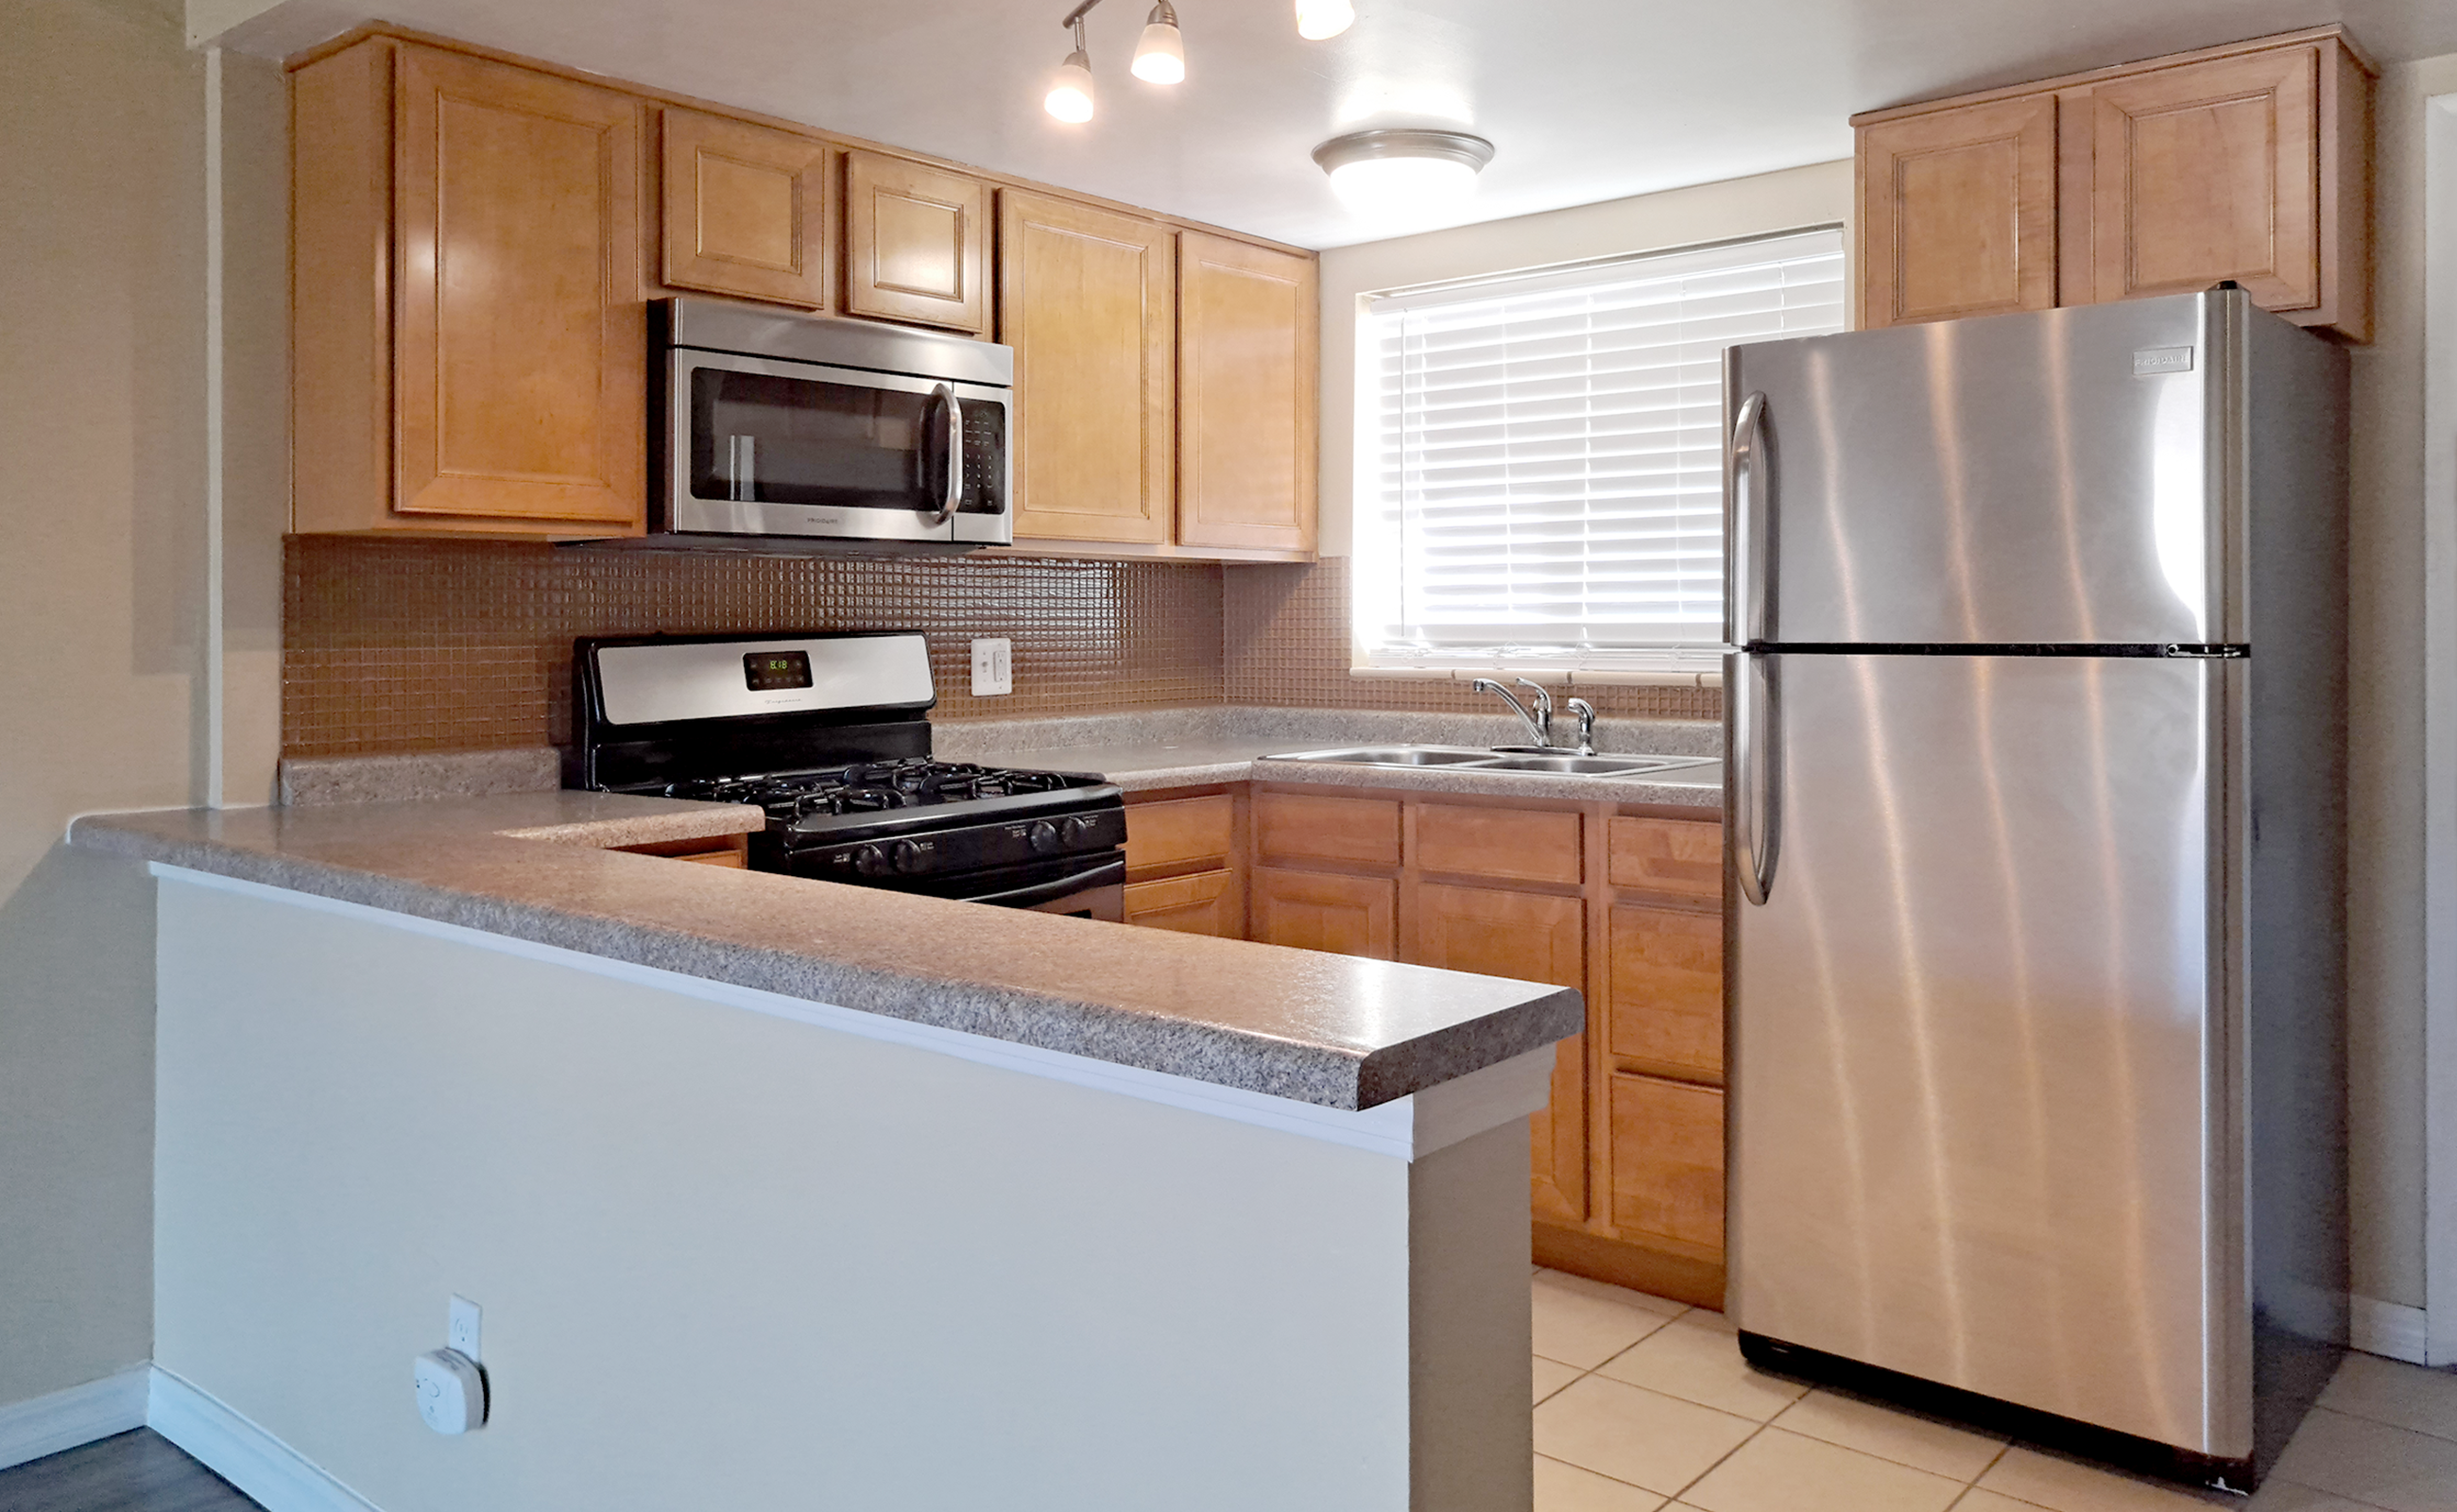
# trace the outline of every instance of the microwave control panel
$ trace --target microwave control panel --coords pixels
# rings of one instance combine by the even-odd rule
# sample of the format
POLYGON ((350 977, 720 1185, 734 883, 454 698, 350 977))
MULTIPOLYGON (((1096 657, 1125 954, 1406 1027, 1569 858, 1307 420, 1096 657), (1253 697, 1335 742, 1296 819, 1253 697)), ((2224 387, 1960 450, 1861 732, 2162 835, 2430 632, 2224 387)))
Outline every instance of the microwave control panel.
POLYGON ((964 404, 961 415, 963 437, 963 491, 959 512, 999 515, 1006 511, 1006 404, 975 401, 964 404))

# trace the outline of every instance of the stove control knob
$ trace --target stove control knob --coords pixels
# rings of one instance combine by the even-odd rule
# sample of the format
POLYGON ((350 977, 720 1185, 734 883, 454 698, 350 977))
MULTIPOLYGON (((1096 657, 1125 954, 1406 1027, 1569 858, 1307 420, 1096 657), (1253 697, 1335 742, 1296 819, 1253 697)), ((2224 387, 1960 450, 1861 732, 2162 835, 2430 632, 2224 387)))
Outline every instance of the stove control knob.
POLYGON ((1070 845, 1080 845, 1087 843, 1093 839, 1097 826, 1095 820, 1087 817, 1077 817, 1066 819, 1063 827, 1063 838, 1070 845))
POLYGON ((928 852, 922 845, 911 840, 898 841, 893 848, 893 859, 896 870, 907 874, 919 873, 926 869, 928 864, 928 852))
POLYGON ((1056 849, 1060 842, 1059 832, 1056 825, 1047 820, 1032 822, 1027 831, 1027 842, 1033 851, 1045 854, 1056 849))
POLYGON ((875 845, 863 845, 854 853, 854 865, 857 873, 863 876, 880 876, 889 872, 890 866, 886 853, 875 845))

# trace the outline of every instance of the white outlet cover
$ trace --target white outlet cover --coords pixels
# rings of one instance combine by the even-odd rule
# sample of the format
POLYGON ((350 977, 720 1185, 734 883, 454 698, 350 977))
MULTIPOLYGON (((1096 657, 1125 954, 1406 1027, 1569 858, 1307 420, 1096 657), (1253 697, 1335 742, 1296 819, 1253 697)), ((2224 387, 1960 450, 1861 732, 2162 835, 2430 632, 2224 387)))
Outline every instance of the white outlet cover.
POLYGON ((449 1298, 446 1345, 475 1362, 482 1361, 481 1334, 483 1313, 479 1304, 456 1294, 449 1298))
POLYGON ((971 641, 972 693, 974 696, 990 696, 1007 694, 1012 692, 1012 643, 1010 638, 977 638, 971 641))

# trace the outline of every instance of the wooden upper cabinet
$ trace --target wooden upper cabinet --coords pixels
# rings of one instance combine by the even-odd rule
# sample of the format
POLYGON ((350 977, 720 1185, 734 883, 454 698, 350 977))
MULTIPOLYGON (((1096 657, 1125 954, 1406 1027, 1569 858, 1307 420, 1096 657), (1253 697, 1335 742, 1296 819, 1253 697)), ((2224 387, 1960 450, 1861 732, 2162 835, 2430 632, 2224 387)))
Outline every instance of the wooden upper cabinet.
POLYGON ((855 149, 845 155, 846 313, 857 316, 924 324, 979 336, 989 328, 989 303, 985 280, 989 189, 981 180, 901 157, 855 149))
POLYGON ((1015 349, 1018 422, 1014 445, 1016 536, 1127 543, 1162 544, 1171 536, 1175 450, 1175 234, 1157 222, 1009 188, 1000 192, 999 338, 1015 349))
POLYGON ((782 131, 677 108, 662 111, 662 282, 671 286, 822 310, 828 303, 833 220, 829 191, 832 151, 826 142, 782 131))
POLYGON ((2334 26, 1859 116, 1861 321, 1867 326, 2192 292, 2233 279, 2274 313, 2359 341, 2369 340, 2371 72, 2334 26))
POLYGON ((395 87, 394 207, 396 445, 393 507, 399 513, 640 527, 645 502, 645 328, 637 264, 640 108, 627 95, 450 52, 402 46, 395 87))
POLYGON ((1862 127, 1858 187, 1862 265, 1862 324, 1869 327, 2048 308, 2056 304, 2057 101, 2049 94, 1943 110, 1862 127))
POLYGON ((2319 49, 2302 47, 2154 72, 2072 93, 2080 118, 2073 131, 2077 296, 2074 303, 2197 291, 2223 278, 2241 281, 2263 307, 2281 313, 2313 308, 2320 298, 2317 213, 2319 49))
POLYGON ((1317 268, 1315 259, 1191 231, 1180 236, 1178 374, 1180 416, 1178 541, 1187 546, 1312 551, 1316 543, 1317 268))

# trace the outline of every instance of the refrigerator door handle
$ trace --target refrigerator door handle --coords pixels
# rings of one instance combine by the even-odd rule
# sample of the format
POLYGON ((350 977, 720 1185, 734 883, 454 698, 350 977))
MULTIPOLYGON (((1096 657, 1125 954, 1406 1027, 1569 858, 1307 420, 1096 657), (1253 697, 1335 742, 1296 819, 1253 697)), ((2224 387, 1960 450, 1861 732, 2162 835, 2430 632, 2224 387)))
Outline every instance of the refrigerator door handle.
POLYGON ((1727 586, 1733 601, 1727 614, 1731 643, 1744 647, 1768 638, 1772 591, 1771 563, 1765 557, 1766 490, 1763 474, 1767 460, 1765 431, 1765 393, 1752 390, 1739 404, 1726 445, 1724 470, 1728 488, 1727 507, 1731 568, 1727 586))
POLYGON ((1769 896, 1778 853, 1781 820, 1781 717, 1778 658, 1736 652, 1726 682, 1732 704, 1732 798, 1730 823, 1734 873, 1744 899, 1751 905, 1764 906, 1769 896))

